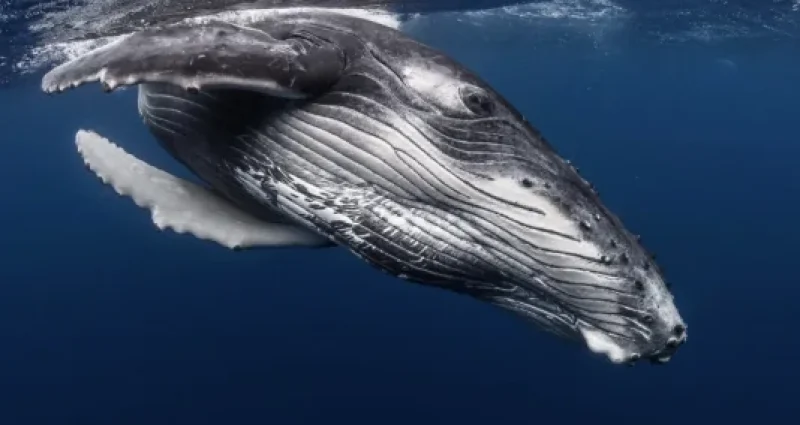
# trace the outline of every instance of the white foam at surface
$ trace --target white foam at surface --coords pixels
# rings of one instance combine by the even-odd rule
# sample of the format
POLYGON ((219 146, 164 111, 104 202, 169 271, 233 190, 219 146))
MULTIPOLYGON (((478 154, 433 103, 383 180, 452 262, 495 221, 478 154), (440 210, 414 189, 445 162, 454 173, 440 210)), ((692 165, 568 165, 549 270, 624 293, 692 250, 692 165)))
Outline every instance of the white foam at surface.
POLYGON ((539 2, 494 8, 478 11, 464 12, 466 16, 480 17, 501 16, 511 17, 521 19, 567 19, 584 21, 605 18, 616 17, 624 13, 625 9, 608 0, 554 0, 549 2, 539 2))
MULTIPOLYGON (((130 2, 120 5, 118 0, 91 0, 81 5, 69 7, 65 9, 47 13, 42 19, 31 24, 28 29, 36 34, 51 29, 57 29, 66 23, 75 28, 83 28, 93 31, 101 31, 112 23, 124 20, 127 16, 139 12, 147 7, 148 1, 142 1, 138 3, 130 2)), ((51 6, 58 2, 43 2, 43 7, 51 6)))
POLYGON ((14 65, 15 71, 24 72, 32 71, 53 62, 63 62, 74 59, 92 50, 120 39, 128 34, 116 36, 105 37, 89 40, 84 40, 71 42, 53 43, 33 48, 23 59, 14 65))
MULTIPOLYGON (((625 10, 608 0, 554 0, 549 2, 542 2, 467 12, 446 12, 435 14, 430 19, 437 19, 436 15, 446 14, 466 17, 460 22, 473 26, 481 26, 496 18, 507 18, 519 20, 521 25, 531 19, 567 19, 587 21, 616 16, 625 10)), ((266 14, 292 10, 329 10, 369 19, 384 25, 401 30, 419 18, 428 19, 418 15, 411 15, 407 21, 402 22, 397 14, 388 11, 351 8, 321 8, 306 7, 298 8, 235 10, 189 18, 184 21, 200 22, 210 19, 219 19, 234 23, 244 24, 258 19, 266 14)), ((23 73, 35 71, 44 66, 73 59, 95 48, 116 40, 121 36, 113 36, 81 41, 48 43, 33 48, 14 65, 15 71, 23 73)), ((115 0, 95 0, 90 4, 92 16, 96 15, 98 19, 83 18, 73 10, 54 12, 44 17, 30 26, 31 32, 41 34, 58 28, 59 23, 68 21, 74 26, 85 26, 89 29, 98 28, 100 31, 111 23, 124 19, 125 14, 133 13, 140 9, 118 11, 114 8, 115 0)))
MULTIPOLYGON (((401 23, 397 16, 389 12, 376 10, 342 9, 328 9, 333 10, 348 11, 393 27, 403 29, 412 28, 420 22, 437 21, 441 15, 449 15, 447 22, 467 25, 472 28, 481 27, 536 26, 540 28, 543 21, 565 23, 572 29, 583 31, 589 26, 593 27, 591 36, 601 36, 608 29, 625 25, 628 17, 636 17, 611 0, 537 0, 527 4, 499 7, 467 12, 449 12, 415 15, 401 23)), ((50 0, 37 3, 26 12, 34 19, 28 29, 32 35, 43 40, 66 40, 65 32, 89 33, 94 32, 100 34, 150 5, 162 3, 171 0, 155 0, 138 2, 133 0, 87 0, 83 3, 64 8, 68 0, 50 0)), ((100 45, 114 40, 113 36, 90 41, 68 42, 46 42, 28 50, 26 54, 12 58, 14 71, 22 74, 35 71, 44 66, 71 59, 100 45)), ((732 38, 747 37, 751 31, 747 26, 739 25, 737 20, 707 22, 701 18, 696 24, 676 32, 654 33, 658 38, 666 42, 699 41, 708 42, 732 38)), ((261 11, 238 10, 224 13, 223 18, 245 21, 261 11)), ((790 0, 787 13, 781 21, 792 22, 800 10, 800 0, 790 0)), ((761 22, 761 29, 769 33, 786 34, 783 27, 761 22)), ((14 18, 13 12, 3 11, 0 15, 0 23, 14 18)), ((454 31, 469 31, 469 28, 454 28, 454 31)), ((686 19, 691 18, 691 12, 686 11, 686 19)), ((753 22, 760 22, 756 15, 753 22)))
MULTIPOLYGON (((396 14, 384 11, 340 8, 307 8, 260 9, 227 11, 214 14, 187 18, 182 21, 200 23, 215 19, 237 24, 247 24, 259 20, 265 16, 301 10, 311 11, 316 10, 326 10, 355 16, 370 20, 392 28, 398 29, 401 24, 399 18, 396 14)), ((123 38, 126 34, 104 37, 88 40, 53 43, 35 47, 18 62, 14 65, 15 71, 24 73, 33 71, 41 67, 54 62, 63 62, 74 59, 94 49, 123 38)), ((35 29, 40 31, 44 28, 40 23, 35 29)))
POLYGON ((373 21, 386 26, 396 29, 400 28, 400 21, 397 15, 390 12, 375 10, 367 10, 351 8, 325 8, 304 7, 300 8, 260 9, 225 11, 214 14, 188 18, 183 21, 188 22, 202 23, 212 20, 221 20, 232 23, 241 24, 246 24, 255 22, 268 16, 273 16, 301 11, 329 11, 357 17, 373 21))

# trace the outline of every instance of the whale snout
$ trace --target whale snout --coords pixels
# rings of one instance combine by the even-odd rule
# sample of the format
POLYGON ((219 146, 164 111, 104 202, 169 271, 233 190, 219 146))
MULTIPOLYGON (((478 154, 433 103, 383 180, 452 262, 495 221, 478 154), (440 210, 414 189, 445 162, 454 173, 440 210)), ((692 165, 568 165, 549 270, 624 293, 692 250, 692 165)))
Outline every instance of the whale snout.
POLYGON ((653 284, 652 291, 656 293, 650 295, 647 300, 651 305, 645 314, 631 315, 629 329, 633 331, 625 335, 608 332, 600 327, 595 327, 588 324, 579 324, 578 328, 585 343, 590 350, 596 353, 605 355, 612 363, 633 365, 642 361, 648 361, 652 364, 664 364, 670 361, 680 347, 687 341, 688 335, 687 325, 681 317, 672 301, 672 296, 662 285, 653 284))
POLYGON ((670 361, 680 346, 686 342, 687 338, 686 326, 682 321, 669 326, 664 321, 663 326, 659 326, 649 339, 629 340, 588 327, 581 327, 581 333, 588 348, 596 353, 603 354, 613 363, 633 365, 641 361, 646 360, 653 364, 664 364, 670 361))
MULTIPOLYGON (((674 310, 674 308, 670 308, 665 314, 656 316, 651 327, 652 335, 650 341, 640 347, 641 356, 638 359, 646 359, 655 364, 663 364, 669 362, 680 346, 686 342, 688 335, 686 324, 674 310)), ((636 362, 637 358, 628 359, 629 362, 636 362)))

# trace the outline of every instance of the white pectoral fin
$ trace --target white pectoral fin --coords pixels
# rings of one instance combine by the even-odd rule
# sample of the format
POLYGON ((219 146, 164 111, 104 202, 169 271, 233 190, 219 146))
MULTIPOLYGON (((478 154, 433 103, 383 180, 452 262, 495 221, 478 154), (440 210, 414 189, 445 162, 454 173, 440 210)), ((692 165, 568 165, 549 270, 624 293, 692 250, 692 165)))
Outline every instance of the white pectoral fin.
POLYGON ((104 182, 110 185, 120 194, 130 197, 138 205, 151 210, 153 223, 160 229, 170 228, 179 233, 189 233, 199 238, 216 242, 228 248, 303 246, 316 247, 332 245, 327 239, 301 227, 289 224, 267 222, 254 217, 204 187, 177 177, 150 165, 130 154, 110 141, 91 131, 79 130, 76 135, 76 145, 87 166, 104 182))

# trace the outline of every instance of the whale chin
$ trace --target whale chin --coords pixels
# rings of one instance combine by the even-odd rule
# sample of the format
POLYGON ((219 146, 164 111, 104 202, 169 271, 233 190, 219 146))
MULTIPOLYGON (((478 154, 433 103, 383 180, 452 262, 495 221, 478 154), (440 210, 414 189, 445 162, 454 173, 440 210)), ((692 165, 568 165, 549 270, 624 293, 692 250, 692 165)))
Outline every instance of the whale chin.
POLYGON ((677 349, 677 347, 685 342, 686 338, 680 339, 676 338, 672 340, 662 349, 651 352, 644 356, 633 347, 634 346, 621 344, 619 340, 597 329, 583 326, 578 326, 584 342, 592 352, 606 356, 612 363, 633 365, 637 362, 644 359, 649 360, 651 364, 664 364, 670 361, 677 349))
MULTIPOLYGON (((619 333, 605 328, 602 322, 595 322, 583 312, 566 308, 553 298, 533 293, 523 287, 508 285, 509 289, 502 296, 496 293, 487 296, 487 291, 472 292, 472 295, 511 313, 534 325, 538 329, 557 336, 567 341, 583 346, 592 352, 604 357, 613 364, 623 364, 631 366, 645 360, 657 365, 668 363, 680 346, 684 344, 689 336, 686 327, 681 321, 673 323, 654 320, 648 327, 649 332, 635 332, 619 333)), ((645 329, 645 325, 638 323, 633 317, 625 319, 628 323, 627 329, 645 329)), ((672 317, 667 312, 663 317, 672 317)))

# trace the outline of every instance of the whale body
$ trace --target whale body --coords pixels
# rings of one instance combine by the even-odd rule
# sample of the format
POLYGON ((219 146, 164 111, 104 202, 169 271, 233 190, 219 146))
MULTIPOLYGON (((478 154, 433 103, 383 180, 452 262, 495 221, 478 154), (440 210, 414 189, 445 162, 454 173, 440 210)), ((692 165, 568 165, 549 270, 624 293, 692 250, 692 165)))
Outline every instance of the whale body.
POLYGON ((399 278, 472 296, 533 321, 542 329, 579 341, 617 363, 632 363, 645 357, 658 364, 668 361, 688 334, 659 268, 638 240, 602 202, 591 186, 513 106, 477 75, 442 52, 375 22, 327 10, 277 10, 246 26, 214 21, 158 26, 140 31, 52 69, 41 81, 44 92, 55 93, 90 82, 99 82, 107 92, 122 86, 138 85, 138 111, 162 147, 205 182, 203 186, 184 181, 141 161, 95 133, 80 131, 76 142, 88 166, 113 187, 153 212, 154 223, 232 247, 343 246, 370 264, 399 278))

